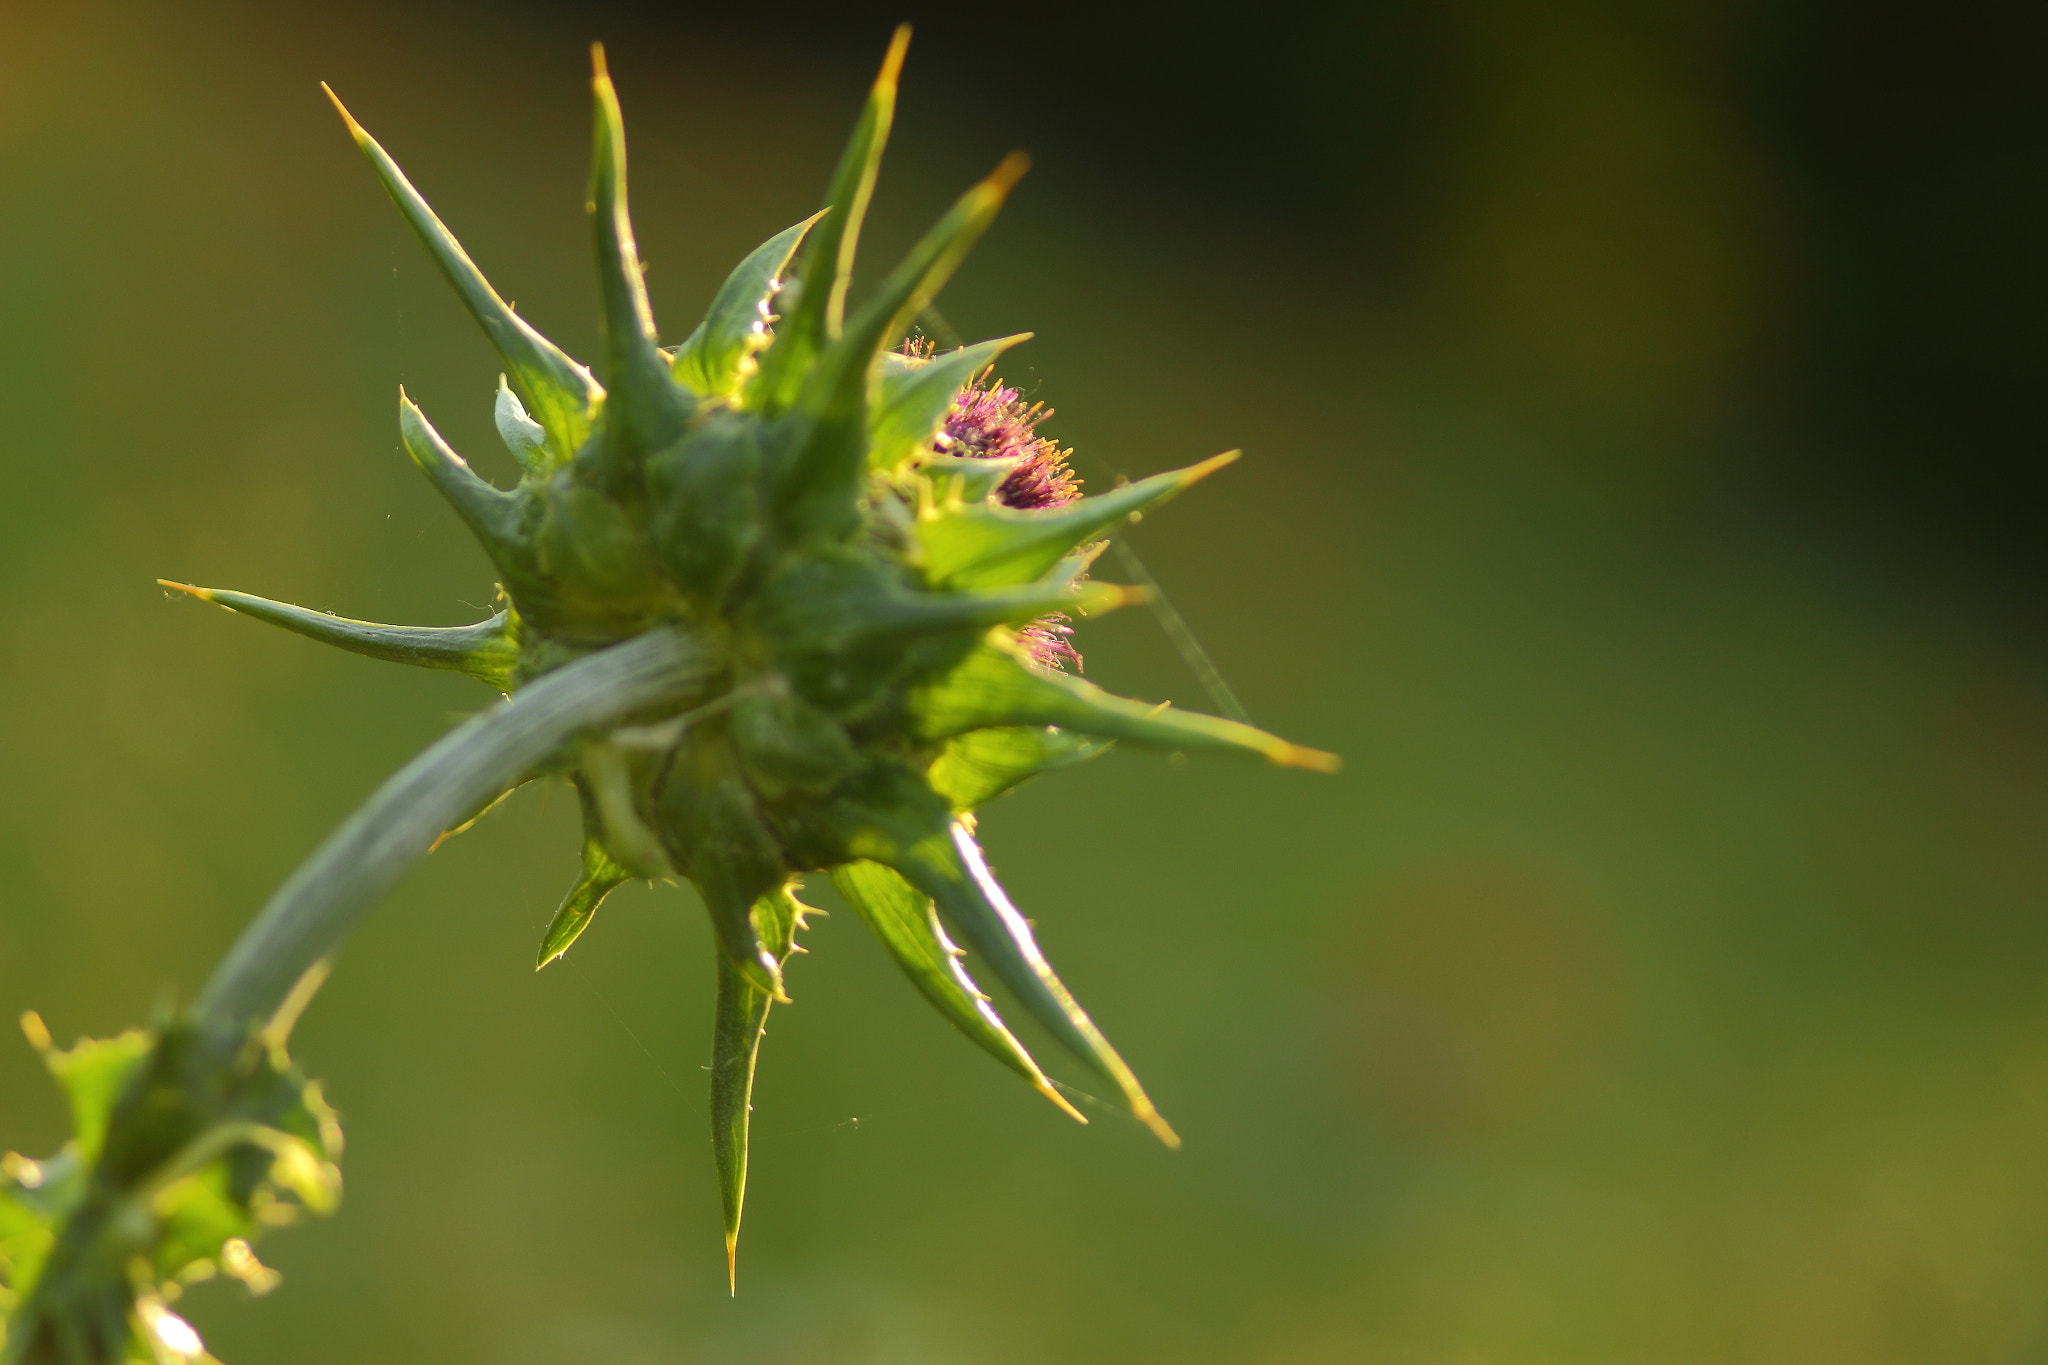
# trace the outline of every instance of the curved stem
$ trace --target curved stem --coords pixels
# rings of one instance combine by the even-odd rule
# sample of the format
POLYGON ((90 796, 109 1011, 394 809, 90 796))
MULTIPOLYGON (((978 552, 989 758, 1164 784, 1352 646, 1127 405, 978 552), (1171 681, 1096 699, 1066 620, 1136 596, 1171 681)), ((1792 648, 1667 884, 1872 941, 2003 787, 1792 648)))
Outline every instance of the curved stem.
POLYGON ((440 835, 555 752, 579 732, 620 722, 661 703, 680 700, 703 679, 704 653, 679 632, 664 627, 557 669, 452 731, 395 774, 297 869, 230 949, 197 1001, 197 1012, 212 1033, 244 1038, 250 1025, 268 1020, 289 999, 298 980, 332 951, 358 918, 440 835))

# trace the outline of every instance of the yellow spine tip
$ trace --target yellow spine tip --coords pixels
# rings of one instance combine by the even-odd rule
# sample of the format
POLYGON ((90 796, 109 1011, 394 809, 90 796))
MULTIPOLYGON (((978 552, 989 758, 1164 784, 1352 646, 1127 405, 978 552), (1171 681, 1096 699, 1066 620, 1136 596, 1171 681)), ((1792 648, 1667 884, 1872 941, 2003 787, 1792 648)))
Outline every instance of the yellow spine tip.
POLYGON ((608 71, 602 42, 593 42, 591 46, 591 56, 594 80, 601 81, 608 81, 608 71))
POLYGON ((1076 1121, 1084 1125, 1090 1121, 1047 1081, 1041 1080, 1037 1085, 1038 1091, 1076 1121))
POLYGON ((906 55, 912 32, 912 26, 908 23, 901 23, 894 31, 875 84, 876 92, 886 90, 893 93, 906 55))
POLYGON ((1275 761, 1282 765, 1333 775, 1343 767, 1341 757, 1334 754, 1289 744, 1281 753, 1275 755, 1275 761))
POLYGON ((736 1297, 736 1253, 737 1231, 728 1231, 725 1239, 728 1262, 729 1284, 729 1296, 736 1297))
POLYGON ((1166 1147, 1177 1150, 1181 1145, 1181 1139, 1159 1113, 1148 1104, 1141 1109, 1134 1110, 1135 1115, 1154 1135, 1166 1147))
POLYGON ((352 137, 359 141, 367 139, 366 132, 346 108, 329 85, 323 81, 321 87, 344 122, 352 137))
POLYGON ((39 1053, 46 1053, 51 1050, 53 1044, 51 1036, 44 1022, 38 1013, 30 1009, 20 1016, 19 1025, 31 1047, 39 1053))
POLYGON ((1028 153, 1019 150, 1012 152, 1005 157, 983 183, 985 188, 999 197, 1005 197, 1030 168, 1031 159, 1028 153))
POLYGON ((155 581, 162 587, 184 593, 202 601, 213 602, 217 600, 212 590, 196 586, 163 579, 159 579, 155 581))

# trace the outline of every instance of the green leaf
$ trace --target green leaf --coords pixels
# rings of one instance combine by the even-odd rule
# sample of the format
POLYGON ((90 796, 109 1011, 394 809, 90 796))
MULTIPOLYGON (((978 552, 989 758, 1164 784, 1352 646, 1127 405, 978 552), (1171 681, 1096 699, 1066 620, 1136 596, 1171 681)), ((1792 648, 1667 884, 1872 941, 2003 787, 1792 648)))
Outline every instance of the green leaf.
POLYGON ((550 922, 536 958, 536 971, 564 955, 588 925, 604 899, 631 877, 613 864, 593 868, 589 845, 586 841, 584 870, 550 922))
POLYGON ((728 713, 738 764, 752 790, 767 802, 804 802, 827 794, 861 766, 863 761, 842 726, 786 686, 763 685, 737 697, 728 713))
POLYGON ((616 93, 606 71, 601 45, 593 45, 594 142, 590 195, 597 254, 610 395, 604 413, 605 449, 615 458, 637 469, 638 456, 674 442, 690 412, 689 396, 671 378, 669 362, 660 351, 628 211, 624 130, 616 93))
POLYGON ((999 591, 913 594, 896 594, 862 604, 862 615, 850 624, 859 630, 879 634, 937 634, 1027 622, 1058 611, 1095 616, 1144 600, 1143 590, 1095 581, 1079 584, 1058 581, 999 591))
POLYGON ((736 1249, 746 1190, 752 1090, 760 1043, 772 999, 750 984, 725 956, 717 960, 717 989, 712 1057, 712 1127, 715 1159, 724 1220, 730 1291, 736 1294, 736 1249))
POLYGON ((109 1116, 115 1102, 153 1047, 156 1038, 146 1030, 133 1029, 108 1039, 82 1038, 68 1050, 55 1049, 39 1017, 31 1013, 22 1016, 23 1029, 66 1095, 72 1115, 76 1147, 80 1161, 90 1163, 98 1157, 103 1144, 109 1116))
POLYGON ((748 391, 748 405, 772 414, 788 407, 815 357, 840 331, 845 295, 851 279, 858 238, 893 120, 898 78, 910 37, 909 25, 900 25, 895 31, 865 105, 828 188, 822 217, 806 239, 788 295, 786 315, 748 391))
POLYGON ((1051 725, 977 730, 948 739, 926 774, 934 789, 946 797, 955 812, 970 812, 1033 776, 1085 762, 1105 752, 1112 743, 1069 733, 1051 725))
MULTIPOLYGON (((752 1088, 771 997, 751 984, 724 955, 719 958, 712 1061, 712 1123, 714 1150, 724 1217, 730 1288, 736 1293, 736 1251, 746 1189, 752 1088)), ((796 950, 795 935, 809 909, 796 900, 793 885, 785 884, 761 897, 750 914, 778 967, 796 950)))
MULTIPOLYGON (((571 476, 550 481, 544 488, 531 489, 519 565, 533 566, 523 580, 508 569, 508 583, 516 593, 523 589, 534 618, 568 616, 593 634, 627 636, 645 627, 649 604, 666 596, 645 532, 645 520, 630 506, 571 476)), ((606 445, 602 436, 585 447, 585 455, 606 445)))
POLYGON ((910 707, 920 737, 931 742, 991 727, 1050 725, 1157 749, 1261 756, 1278 765, 1333 773, 1340 764, 1334 755, 1296 745, 1253 727, 1224 719, 1120 698, 1084 680, 1034 666, 1006 647, 990 643, 978 648, 952 672, 914 696, 910 707))
POLYGON ((752 908, 751 916, 766 948, 780 964, 786 962, 790 955, 800 950, 796 942, 797 932, 808 927, 804 916, 824 913, 802 903, 795 897, 801 883, 788 882, 763 896, 752 908))
POLYGON ((772 341, 770 307, 780 286, 779 278, 806 232, 825 215, 823 211, 775 235, 748 255, 723 283, 704 319, 678 349, 671 369, 675 379, 702 396, 736 397, 754 368, 754 354, 772 341))
POLYGON ((509 798, 519 787, 553 769, 555 765, 551 762, 531 772, 518 776, 503 789, 478 801, 457 819, 444 828, 429 848, 429 852, 437 851, 441 844, 467 831, 498 805, 509 798))
POLYGON ((703 900, 719 950, 752 987, 775 999, 784 999, 780 965, 751 916, 755 903, 784 881, 786 873, 781 851, 764 825, 753 794, 737 769, 729 745, 715 739, 679 749, 658 794, 656 814, 663 840, 703 900))
POLYGON ((247 1245, 267 1228, 289 1222, 299 1209, 329 1213, 338 1199, 341 1134, 333 1112, 283 1053, 283 1037, 295 1009, 287 1008, 271 1027, 241 1038, 202 1031, 188 1017, 153 1035, 138 1032, 57 1051, 32 1015, 23 1022, 73 1101, 79 1132, 64 1158, 44 1164, 7 1160, 0 1189, 0 1255, 8 1260, 9 1293, 20 1296, 7 1317, 7 1360, 101 1362, 165 1357, 134 1337, 138 1325, 152 1336, 178 1286, 225 1269, 252 1283, 276 1278, 255 1260, 247 1245))
POLYGON ((12 1151, 0 1156, 0 1352, 4 1352, 8 1321, 23 1298, 32 1291, 54 1241, 54 1226, 75 1206, 82 1184, 75 1146, 61 1156, 45 1161, 31 1161, 12 1151))
POLYGON ((587 815, 593 812, 598 816, 600 833, 613 861, 636 877, 655 878, 673 874, 662 844, 642 818, 637 793, 651 786, 655 770, 667 762, 664 754, 631 755, 609 740, 592 740, 580 745, 578 753, 582 779, 578 792, 588 795, 587 815))
POLYGON ((878 379, 878 395, 869 418, 870 443, 869 464, 876 469, 893 469, 912 456, 927 450, 956 394, 1005 350, 1032 337, 1029 332, 970 345, 908 365, 884 367, 878 379))
POLYGON ((599 806, 584 783, 579 779, 576 784, 583 818, 582 868, 578 879, 558 909, 546 931, 536 959, 536 971, 562 956, 589 924, 606 895, 632 878, 632 874, 612 857, 605 846, 605 824, 599 806))
POLYGON ((1018 913, 987 868, 977 845, 962 823, 954 821, 909 841, 900 832, 879 827, 870 833, 873 848, 858 850, 893 868, 918 891, 929 898, 1035 1018, 1079 1058, 1117 1086, 1134 1116, 1170 1147, 1180 1141, 1158 1113, 1132 1071, 1056 975, 1037 944, 1029 923, 1018 913))
POLYGON ((521 567, 523 556, 519 534, 520 511, 524 498, 519 494, 499 489, 476 474, 462 457, 449 447, 400 388, 400 425, 403 444, 416 465, 456 511, 500 570, 512 577, 521 567))
MULTIPOLYGON (((913 247, 848 324, 840 341, 852 343, 844 349, 849 362, 867 371, 884 345, 907 330, 912 320, 925 311, 998 214, 1010 193, 1029 168, 1031 159, 1022 152, 1011 152, 981 181, 965 192, 913 247)), ((813 411, 825 411, 843 382, 828 379, 818 386, 820 400, 811 405, 813 411)))
POLYGON ((158 580, 160 585, 311 638, 371 658, 463 673, 508 692, 519 654, 509 612, 503 610, 484 621, 463 627, 423 627, 379 624, 348 619, 247 594, 158 580))
POLYGON ((384 150, 351 116, 330 88, 322 85, 396 205, 494 346, 531 414, 547 432, 555 463, 565 462, 585 440, 605 393, 586 370, 512 311, 384 150))
POLYGON ((761 942, 744 889, 753 884, 753 879, 740 877, 735 870, 714 852, 695 859, 690 877, 705 904, 719 949, 750 986, 774 1000, 786 1001, 780 965, 761 942))
POLYGON ((950 510, 955 505, 973 506, 988 500, 1015 470, 1030 460, 1030 454, 1006 457, 961 457, 927 454, 918 463, 918 471, 929 485, 935 510, 939 508, 950 510))
POLYGON ((646 469, 654 544, 670 574, 699 600, 714 602, 741 576, 757 550, 763 533, 759 472, 770 454, 763 449, 761 425, 738 413, 713 411, 704 414, 677 445, 652 457, 646 469))
POLYGON ((920 240, 835 340, 831 341, 804 379, 796 407, 809 426, 782 481, 781 496, 792 531, 797 535, 844 536, 858 521, 856 501, 867 470, 867 392, 879 351, 928 305, 991 222, 1030 162, 1020 153, 1007 157, 988 177, 965 193, 920 240))
POLYGON ((509 451, 528 475, 540 477, 549 472, 555 462, 546 445, 546 430, 531 419, 515 392, 509 387, 506 377, 501 374, 499 387, 494 403, 494 423, 509 451))
POLYGON ((1228 452, 1196 465, 1153 476, 1105 494, 1086 497, 1058 508, 1014 509, 986 502, 963 505, 919 522, 917 534, 923 547, 926 578, 936 587, 997 587, 1035 580, 1068 554, 1144 508, 1164 500, 1237 458, 1237 452, 1228 452))
POLYGON ((1028 1081, 1034 1088, 1079 1122, 1087 1121, 1054 1087, 967 974, 960 962, 961 951, 946 938, 931 901, 889 868, 871 861, 856 861, 831 870, 833 884, 861 916, 920 992, 969 1039, 1028 1081))

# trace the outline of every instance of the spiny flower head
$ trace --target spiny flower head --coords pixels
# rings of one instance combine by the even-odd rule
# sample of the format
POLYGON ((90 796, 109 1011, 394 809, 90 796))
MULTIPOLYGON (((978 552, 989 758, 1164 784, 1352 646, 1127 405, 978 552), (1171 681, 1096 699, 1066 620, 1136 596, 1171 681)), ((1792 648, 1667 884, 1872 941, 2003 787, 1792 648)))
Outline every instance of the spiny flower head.
POLYGON ((672 347, 659 339, 627 211, 624 135, 614 90, 597 53, 591 208, 602 300, 603 382, 511 311, 375 139, 341 111, 384 186, 496 349, 504 369, 494 415, 523 475, 509 491, 480 479, 401 392, 399 421, 406 450, 481 543, 499 575, 506 605, 488 620, 456 629, 371 625, 233 592, 186 588, 199 597, 373 657, 460 671, 507 692, 582 656, 658 628, 680 633, 704 661, 698 690, 625 726, 586 736, 545 769, 574 783, 584 810, 583 870, 542 940, 541 966, 568 950, 612 889, 633 878, 687 878, 701 894, 720 951, 712 1069, 714 1143, 732 1255, 745 1185, 749 1098, 763 1026, 807 910, 795 897, 801 875, 825 871, 926 997, 967 1035, 1079 1119, 965 971, 952 932, 1074 1056, 1115 1085, 1133 1113, 1168 1143, 1176 1141, 1126 1064, 1056 976, 986 864, 972 834, 975 809, 1028 777, 1094 756, 1110 743, 1258 755, 1282 764, 1328 769, 1330 757, 1232 722, 1118 698, 1060 670, 1069 620, 1134 600, 1133 591, 1087 580, 1087 567, 1114 526, 1232 460, 1234 453, 1084 498, 1056 444, 1036 434, 1048 413, 988 376, 1016 335, 948 351, 892 350, 989 223, 1026 165, 1014 155, 959 200, 856 308, 848 305, 855 244, 889 126, 908 31, 898 31, 819 213, 777 234, 739 263, 693 331, 672 347))

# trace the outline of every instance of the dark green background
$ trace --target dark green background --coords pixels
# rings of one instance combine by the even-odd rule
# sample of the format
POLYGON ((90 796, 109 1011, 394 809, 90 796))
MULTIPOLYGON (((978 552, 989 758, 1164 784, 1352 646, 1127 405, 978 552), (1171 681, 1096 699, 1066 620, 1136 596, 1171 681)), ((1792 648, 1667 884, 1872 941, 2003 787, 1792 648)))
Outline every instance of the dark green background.
MULTIPOLYGON (((529 791, 429 860, 357 934, 297 1041, 349 1126, 342 1214, 264 1245, 287 1284, 266 1303, 209 1286, 186 1309, 226 1360, 901 1365, 1169 1360, 1231 1365, 2048 1360, 2048 702, 2041 553, 2039 16, 1807 6, 1463 2, 1434 8, 924 11, 869 255, 884 261, 960 187, 1020 142, 1040 165, 941 306, 964 337, 1037 331, 1009 365, 1098 482, 1244 447, 1248 457, 1131 535, 1259 723, 1348 758, 1338 778, 1119 754, 990 808, 982 829, 1014 896, 1187 1140, 1168 1154, 1108 1108, 1078 1129, 948 1031, 844 914, 819 924, 765 1045, 740 1297, 726 1298, 704 1111, 712 949, 688 892, 622 892, 569 960, 535 977, 534 943, 574 870, 574 803, 529 791)), ((397 450, 394 387, 402 381, 460 450, 509 476, 488 417, 494 365, 317 95, 330 79, 525 313, 581 355, 595 338, 581 199, 588 132, 582 43, 607 38, 632 137, 635 203, 656 309, 679 337, 738 254, 811 208, 897 8, 412 7, 0 3, 0 1015, 38 1008, 60 1038, 114 1031, 191 992, 273 885, 387 773, 485 696, 474 683, 355 660, 159 593, 159 574, 391 621, 473 620, 492 591, 485 563, 397 450)), ((1085 627, 1090 676, 1124 693, 1209 704, 1152 619, 1137 611, 1085 627)), ((60 1106, 26 1045, 0 1044, 0 1147, 52 1148, 60 1106)))

